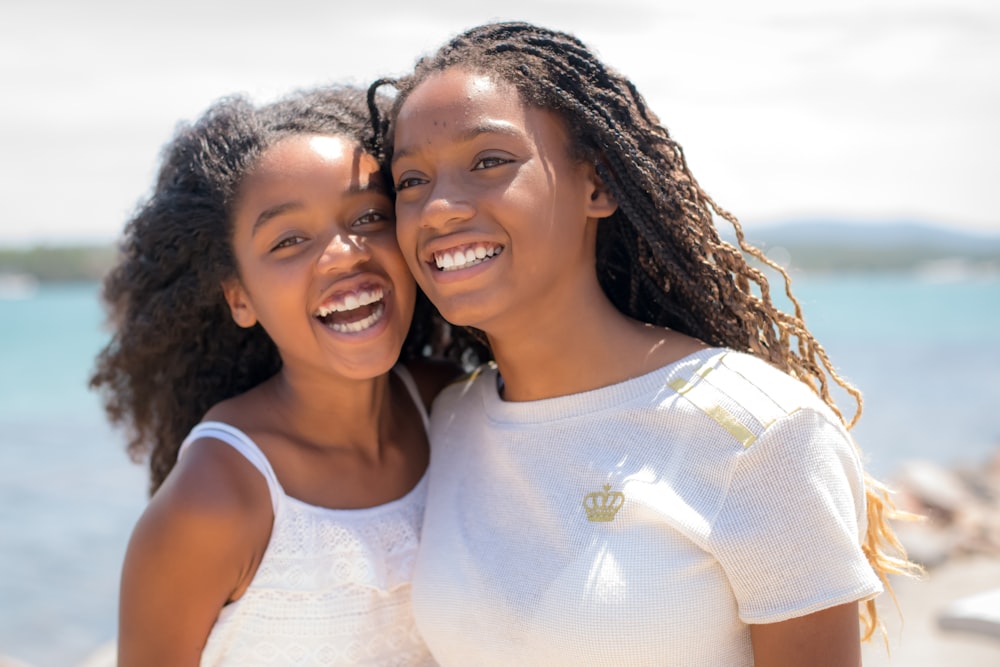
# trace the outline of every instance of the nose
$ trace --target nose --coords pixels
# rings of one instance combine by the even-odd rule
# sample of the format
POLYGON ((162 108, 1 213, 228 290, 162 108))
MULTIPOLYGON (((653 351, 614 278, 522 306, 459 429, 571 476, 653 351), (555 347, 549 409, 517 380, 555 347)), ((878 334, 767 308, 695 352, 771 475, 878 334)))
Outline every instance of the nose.
POLYGON ((318 270, 325 272, 349 270, 361 263, 369 260, 372 255, 367 243, 363 236, 341 232, 335 232, 323 248, 317 263, 318 270))
POLYGON ((421 210, 420 225, 425 228, 439 228, 447 227, 467 221, 475 215, 475 208, 465 188, 454 179, 439 179, 434 182, 421 210))

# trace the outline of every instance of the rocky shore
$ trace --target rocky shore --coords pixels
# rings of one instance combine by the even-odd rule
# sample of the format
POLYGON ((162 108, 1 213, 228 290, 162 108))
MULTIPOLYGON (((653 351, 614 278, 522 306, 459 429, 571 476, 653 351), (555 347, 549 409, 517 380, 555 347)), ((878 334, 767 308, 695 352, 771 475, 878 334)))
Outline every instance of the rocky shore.
POLYGON ((924 461, 912 461, 902 465, 896 475, 887 480, 898 509, 924 517, 914 521, 897 521, 894 528, 912 559, 925 567, 927 573, 921 579, 897 578, 892 581, 897 601, 884 594, 877 602, 887 633, 886 642, 876 639, 863 647, 865 667, 935 667, 939 665, 960 665, 964 667, 994 667, 1000 664, 1000 447, 984 461, 947 467, 924 461))
POLYGON ((933 569, 952 559, 973 557, 1000 558, 1000 446, 988 459, 978 464, 963 464, 949 468, 925 461, 912 461, 903 464, 895 476, 887 481, 895 493, 893 497, 898 509, 922 516, 920 520, 895 522, 897 533, 912 558, 927 568, 933 569))

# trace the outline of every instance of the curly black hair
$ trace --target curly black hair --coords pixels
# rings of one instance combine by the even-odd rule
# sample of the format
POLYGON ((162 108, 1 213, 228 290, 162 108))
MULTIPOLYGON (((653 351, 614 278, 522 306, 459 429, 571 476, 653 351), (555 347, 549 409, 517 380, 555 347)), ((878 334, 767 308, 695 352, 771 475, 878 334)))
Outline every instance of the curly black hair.
MULTIPOLYGON (((275 374, 282 364, 276 347, 259 324, 246 330, 234 324, 220 285, 239 274, 231 246, 233 207, 243 180, 263 153, 281 139, 298 133, 348 136, 369 150, 375 150, 365 90, 348 86, 332 86, 298 93, 264 106, 256 106, 242 95, 220 99, 194 123, 181 124, 162 154, 160 170, 151 194, 126 224, 116 265, 105 278, 102 293, 113 335, 98 357, 89 385, 100 391, 110 421, 127 429, 127 449, 134 460, 149 459, 150 493, 155 492, 175 464, 180 442, 213 404, 246 391, 275 374)), ((457 359, 470 350, 461 332, 455 333, 420 292, 414 318, 400 358, 404 362, 430 356, 457 359)))
MULTIPOLYGON (((522 22, 498 22, 475 27, 453 38, 434 53, 419 60, 412 75, 381 79, 369 86, 374 131, 382 138, 378 148, 386 163, 392 159, 392 122, 412 91, 431 75, 456 67, 514 85, 525 105, 556 112, 573 138, 573 157, 592 163, 619 205, 615 213, 599 223, 597 243, 597 273, 603 289, 617 308, 629 317, 676 330, 708 343, 754 354, 810 386, 850 428, 858 420, 862 406, 861 393, 837 373, 822 345, 806 327, 787 272, 746 241, 740 222, 708 197, 689 170, 682 147, 671 136, 629 79, 605 64, 576 36, 522 22), (780 274, 794 313, 784 312, 774 305, 763 265, 780 274), (831 382, 842 387, 857 405, 852 418, 848 422, 830 394, 831 382), (388 115, 374 108, 378 91, 389 83, 398 91, 388 115), (716 216, 729 222, 735 232, 736 246, 722 239, 716 225, 716 216)), ((915 571, 886 520, 895 515, 884 486, 868 476, 868 532, 863 548, 884 582, 886 573, 915 571)), ((873 602, 867 604, 865 639, 870 637, 878 621, 873 602)))

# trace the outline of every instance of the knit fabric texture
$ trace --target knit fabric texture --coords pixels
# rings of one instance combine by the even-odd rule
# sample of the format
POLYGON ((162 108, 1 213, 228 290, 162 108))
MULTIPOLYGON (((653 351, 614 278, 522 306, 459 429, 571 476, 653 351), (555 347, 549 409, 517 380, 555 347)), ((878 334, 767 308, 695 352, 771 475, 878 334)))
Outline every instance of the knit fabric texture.
POLYGON ((508 665, 631 665, 736 666, 753 664, 748 624, 777 622, 878 594, 882 585, 859 547, 865 530, 865 486, 857 452, 839 420, 806 386, 753 356, 712 348, 626 382, 570 396, 527 402, 505 402, 499 397, 497 369, 485 366, 468 381, 446 388, 433 407, 429 491, 421 546, 414 575, 413 605, 418 626, 439 664, 447 666, 508 665))

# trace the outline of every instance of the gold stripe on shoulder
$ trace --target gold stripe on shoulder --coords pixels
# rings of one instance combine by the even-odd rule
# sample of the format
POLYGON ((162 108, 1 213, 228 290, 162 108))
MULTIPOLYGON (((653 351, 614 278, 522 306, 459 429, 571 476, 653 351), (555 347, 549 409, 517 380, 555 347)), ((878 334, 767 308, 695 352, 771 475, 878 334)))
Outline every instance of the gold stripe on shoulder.
POLYGON ((755 382, 751 377, 753 371, 747 368, 748 363, 761 363, 760 359, 749 359, 727 356, 721 360, 721 364, 747 386, 752 388, 759 397, 755 400, 747 396, 742 397, 747 403, 746 407, 766 426, 778 419, 801 409, 801 405, 796 401, 791 401, 774 386, 769 389, 759 382, 755 382))
POLYGON ((709 384, 704 382, 705 378, 714 367, 706 363, 694 372, 690 380, 678 378, 668 382, 669 386, 721 426, 747 449, 756 439, 756 435, 743 423, 721 405, 713 396, 714 388, 709 384))

